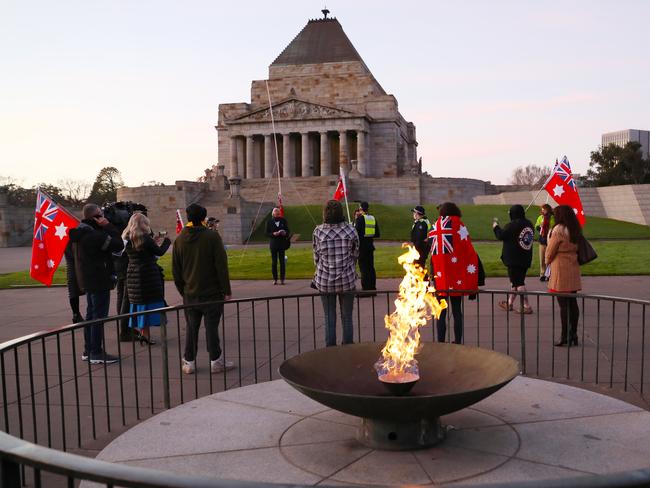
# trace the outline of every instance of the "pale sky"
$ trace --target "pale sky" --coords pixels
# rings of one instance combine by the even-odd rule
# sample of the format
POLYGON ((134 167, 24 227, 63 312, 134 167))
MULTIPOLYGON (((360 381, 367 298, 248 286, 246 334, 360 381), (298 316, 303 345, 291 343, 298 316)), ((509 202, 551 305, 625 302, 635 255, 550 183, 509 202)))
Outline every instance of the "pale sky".
MULTIPOLYGON (((217 163, 217 104, 250 101, 250 81, 268 78, 268 66, 311 18, 318 18, 324 3, 310 0, 218 2, 214 1, 63 0, 59 1, 3 0, 0 16, 0 174, 27 186, 70 178, 92 181, 103 166, 117 166, 130 187, 152 179, 170 184, 177 180, 196 180, 207 167, 217 163)), ((396 96, 403 117, 415 123, 424 169, 434 176, 477 178, 503 184, 517 166, 528 164, 548 165, 566 153, 576 173, 587 171, 590 151, 597 149, 603 132, 631 128, 650 130, 650 1, 442 1, 330 0, 325 2, 385 91, 396 96)))

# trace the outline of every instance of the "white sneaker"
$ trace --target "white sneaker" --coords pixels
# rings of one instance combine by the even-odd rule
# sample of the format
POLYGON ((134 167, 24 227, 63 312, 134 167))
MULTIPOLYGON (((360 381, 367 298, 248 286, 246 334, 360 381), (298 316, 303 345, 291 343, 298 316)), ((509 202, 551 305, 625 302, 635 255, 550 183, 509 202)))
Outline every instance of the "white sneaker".
POLYGON ((229 361, 224 359, 222 354, 222 356, 216 360, 211 361, 211 373, 221 373, 225 371, 234 369, 235 365, 233 361, 229 361))
POLYGON ((185 374, 193 374, 195 371, 195 361, 186 361, 183 357, 182 362, 182 372, 185 374))

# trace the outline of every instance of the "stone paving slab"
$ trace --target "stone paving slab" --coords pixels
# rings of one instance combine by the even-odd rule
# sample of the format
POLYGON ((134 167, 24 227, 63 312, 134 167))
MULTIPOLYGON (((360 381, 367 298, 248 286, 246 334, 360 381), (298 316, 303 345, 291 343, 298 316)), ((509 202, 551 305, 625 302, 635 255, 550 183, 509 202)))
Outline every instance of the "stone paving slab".
POLYGON ((621 401, 565 385, 522 377, 518 377, 497 393, 471 407, 442 418, 443 423, 450 425, 446 440, 437 446, 422 450, 397 452, 370 449, 356 442, 355 433, 361 419, 329 410, 313 402, 280 380, 213 395, 159 414, 121 435, 98 455, 98 459, 176 472, 199 474, 226 479, 333 485, 350 483, 383 486, 397 484, 429 485, 441 483, 473 484, 596 475, 646 467, 650 458, 650 413, 621 401), (174 440, 160 445, 164 438, 174 440))

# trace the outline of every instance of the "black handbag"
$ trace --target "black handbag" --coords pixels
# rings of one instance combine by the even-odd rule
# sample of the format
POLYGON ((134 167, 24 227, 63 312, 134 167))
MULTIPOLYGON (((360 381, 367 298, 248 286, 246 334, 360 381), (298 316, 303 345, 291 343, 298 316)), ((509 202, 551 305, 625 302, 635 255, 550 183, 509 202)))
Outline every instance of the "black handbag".
POLYGON ((581 234, 578 240, 578 249, 577 253, 578 255, 578 261, 579 265, 583 265, 595 260, 598 256, 596 252, 587 239, 581 234))

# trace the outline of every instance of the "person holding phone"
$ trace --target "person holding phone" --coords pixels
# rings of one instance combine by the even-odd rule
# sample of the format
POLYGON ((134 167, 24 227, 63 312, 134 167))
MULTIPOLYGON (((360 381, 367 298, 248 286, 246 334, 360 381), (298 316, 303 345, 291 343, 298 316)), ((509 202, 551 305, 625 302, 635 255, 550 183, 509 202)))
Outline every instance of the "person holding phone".
MULTIPOLYGON (((124 245, 117 229, 104 217, 102 209, 97 204, 86 204, 83 208, 83 219, 77 228, 70 230, 70 241, 72 242, 78 288, 80 292, 85 292, 87 300, 87 310, 85 319, 88 321, 105 318, 109 315, 110 291, 114 287, 112 253, 122 251, 124 245)), ((104 342, 103 323, 99 322, 84 328, 84 349, 81 360, 94 364, 118 362, 119 358, 106 352, 104 342)))
MULTIPOLYGON (((122 236, 126 243, 126 251, 128 256, 127 279, 127 289, 131 313, 157 309, 165 307, 164 294, 164 277, 162 268, 157 264, 157 259, 165 254, 171 245, 170 239, 162 236, 163 232, 159 232, 157 237, 153 239, 149 219, 144 214, 137 212, 132 215, 122 236)), ((136 336, 141 343, 154 344, 154 342, 150 337, 150 326, 160 326, 165 320, 164 314, 154 313, 130 318, 129 325, 132 330, 137 331, 136 336)))
POLYGON ((267 222, 266 229, 266 234, 269 239, 269 243, 272 261, 272 268, 273 284, 278 285, 278 276, 277 263, 279 260, 280 266, 280 284, 285 285, 286 266, 285 253, 289 236, 289 228, 287 220, 281 216, 281 212, 279 208, 274 208, 271 217, 267 222))

